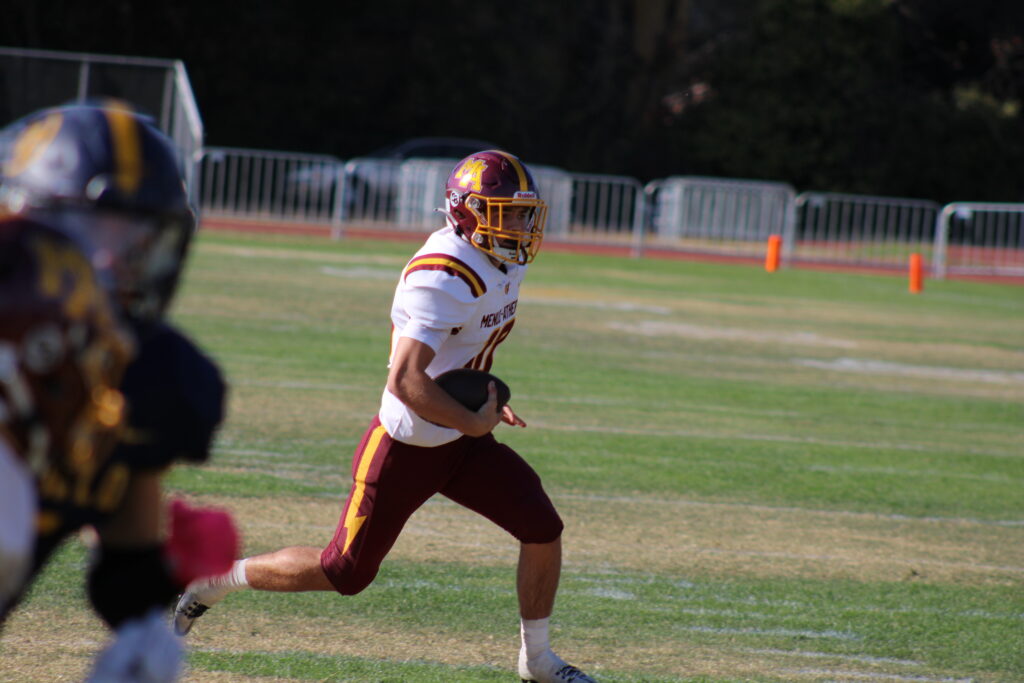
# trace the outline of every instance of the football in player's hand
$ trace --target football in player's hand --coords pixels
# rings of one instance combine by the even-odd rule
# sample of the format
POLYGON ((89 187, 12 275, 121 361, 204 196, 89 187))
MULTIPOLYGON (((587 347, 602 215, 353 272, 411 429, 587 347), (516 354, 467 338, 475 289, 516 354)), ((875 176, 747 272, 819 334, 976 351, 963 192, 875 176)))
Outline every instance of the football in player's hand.
POLYGON ((434 378, 438 385, 462 405, 472 411, 476 411, 485 404, 488 396, 488 383, 494 381, 497 391, 498 411, 510 400, 511 393, 507 384, 497 377, 485 371, 464 368, 447 371, 434 378))

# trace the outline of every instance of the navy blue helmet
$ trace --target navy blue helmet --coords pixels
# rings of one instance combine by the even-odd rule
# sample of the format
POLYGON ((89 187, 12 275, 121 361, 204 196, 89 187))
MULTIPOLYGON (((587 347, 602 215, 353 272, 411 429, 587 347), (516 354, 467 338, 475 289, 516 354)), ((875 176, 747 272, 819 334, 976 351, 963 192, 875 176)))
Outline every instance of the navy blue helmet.
POLYGON ((43 109, 15 122, 5 131, 3 177, 0 186, 0 205, 13 214, 35 217, 68 233, 82 245, 97 272, 129 319, 145 322, 161 318, 174 294, 195 224, 174 144, 145 117, 118 100, 104 100, 43 109))

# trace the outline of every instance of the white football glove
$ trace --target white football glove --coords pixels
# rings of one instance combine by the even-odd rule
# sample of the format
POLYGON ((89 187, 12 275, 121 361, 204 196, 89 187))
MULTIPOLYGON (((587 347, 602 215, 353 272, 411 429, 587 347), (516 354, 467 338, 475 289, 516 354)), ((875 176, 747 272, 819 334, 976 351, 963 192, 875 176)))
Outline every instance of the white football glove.
POLYGON ((115 640, 100 653, 90 674, 84 683, 174 683, 181 673, 184 649, 181 640, 172 632, 161 609, 155 608, 145 616, 124 622, 115 633, 115 640))

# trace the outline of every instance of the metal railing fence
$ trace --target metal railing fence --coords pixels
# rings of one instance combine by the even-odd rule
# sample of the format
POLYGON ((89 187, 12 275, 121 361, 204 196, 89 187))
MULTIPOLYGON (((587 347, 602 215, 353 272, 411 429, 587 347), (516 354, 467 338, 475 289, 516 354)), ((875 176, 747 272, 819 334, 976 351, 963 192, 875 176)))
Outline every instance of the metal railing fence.
POLYGON ((972 275, 999 275, 1015 277, 1024 277, 1024 204, 1006 203, 956 202, 944 206, 935 220, 934 252, 932 262, 933 277, 942 278, 949 274, 972 275))
MULTIPOLYGON (((643 185, 637 179, 611 175, 573 174, 554 167, 531 166, 542 195, 549 202, 548 235, 554 240, 631 247, 634 255, 641 257, 646 247, 745 257, 763 257, 768 236, 782 237, 782 263, 815 262, 903 268, 912 252, 923 256, 937 279, 949 274, 1024 275, 1024 204, 957 202, 943 207, 926 200, 818 192, 797 193, 788 183, 676 175, 643 185)), ((432 230, 442 223, 435 210, 443 206, 443 185, 455 159, 394 160, 359 158, 344 162, 332 156, 247 149, 203 148, 203 123, 182 61, 0 47, 0 126, 38 109, 96 97, 121 97, 145 111, 177 144, 193 204, 211 215, 330 225, 332 236, 340 237, 345 226, 366 225, 388 230, 432 230)))
POLYGON ((664 246, 710 252, 723 252, 733 255, 753 256, 762 254, 769 235, 781 235, 783 242, 783 259, 787 258, 793 241, 795 190, 786 183, 689 176, 679 176, 649 183, 647 194, 653 203, 650 232, 644 240, 644 246, 664 246))
POLYGON ((646 197, 643 186, 637 179, 621 176, 594 174, 571 174, 572 193, 570 202, 567 233, 570 238, 581 241, 606 241, 611 240, 632 243, 642 234, 646 213, 646 197))
POLYGON ((910 253, 919 253, 928 260, 931 255, 935 218, 941 208, 938 203, 924 200, 832 193, 805 192, 795 198, 797 220, 792 258, 799 261, 836 263, 873 266, 906 266, 910 253))
MULTIPOLYGON (((212 215, 304 221, 332 224, 334 235, 339 235, 344 225, 373 226, 404 231, 433 230, 444 223, 436 209, 444 207, 444 185, 456 160, 412 159, 404 161, 357 159, 346 162, 324 155, 297 154, 234 148, 212 147, 204 150, 201 163, 200 198, 202 210, 212 215)), ((551 204, 548 221, 549 231, 555 234, 567 234, 574 178, 563 170, 535 165, 532 171, 541 193, 551 204)))
POLYGON ((571 239, 570 232, 570 210, 574 189, 574 176, 564 170, 548 166, 531 165, 530 168, 536 182, 540 196, 548 203, 548 210, 546 234, 555 239, 571 239))
POLYGON ((342 166, 342 204, 339 220, 352 223, 394 223, 397 217, 397 191, 400 183, 401 161, 386 159, 364 159, 358 158, 350 160, 342 166))
MULTIPOLYGON (((453 166, 459 160, 443 159, 412 159, 399 163, 398 184, 396 191, 398 209, 394 227, 403 230, 433 230, 443 225, 443 217, 436 210, 445 206, 444 188, 453 166)), ((547 234, 564 234, 567 229, 572 180, 569 174, 561 170, 543 166, 533 166, 531 170, 541 195, 548 199, 549 208, 547 234)))
MULTIPOLYGON (((436 229, 442 222, 435 209, 444 207, 444 186, 453 166, 459 159, 416 159, 401 160, 356 158, 343 165, 342 197, 339 220, 347 224, 387 226, 397 230, 415 230, 436 229)), ((542 196, 548 199, 551 206, 548 223, 557 234, 567 230, 572 179, 564 170, 543 166, 532 166, 531 170, 542 196)))
POLYGON ((453 166, 458 161, 414 159, 399 164, 398 217, 396 222, 399 229, 434 230, 444 224, 444 217, 437 210, 446 206, 444 188, 453 166))
POLYGON ((153 118, 156 123, 175 143, 181 156, 182 168, 195 204, 198 200, 194 192, 196 168, 203 145, 203 126, 184 64, 179 60, 168 60, 0 47, 0 125, 5 125, 38 109, 98 97, 112 97, 126 100, 153 118))
MULTIPOLYGON (((959 203, 945 209, 927 200, 810 192, 797 195, 790 185, 776 182, 683 176, 658 180, 644 186, 629 177, 569 173, 553 167, 532 166, 541 193, 549 203, 548 238, 557 241, 631 247, 636 256, 651 248, 750 258, 763 258, 769 235, 782 237, 782 263, 817 263, 904 268, 911 253, 921 253, 937 278, 949 273, 981 273, 1023 275, 1021 235, 1024 205, 959 203)), ((444 206, 443 187, 456 159, 411 159, 406 161, 355 159, 345 162, 331 156, 208 147, 201 157, 199 191, 201 210, 211 215, 325 224, 336 238, 348 227, 367 226, 383 230, 430 231, 444 224, 436 209, 444 206)))
POLYGON ((199 166, 199 198, 201 211, 212 216, 228 216, 291 221, 331 223, 339 219, 341 197, 338 191, 342 165, 338 159, 326 155, 296 154, 235 148, 207 148, 203 152, 199 166))

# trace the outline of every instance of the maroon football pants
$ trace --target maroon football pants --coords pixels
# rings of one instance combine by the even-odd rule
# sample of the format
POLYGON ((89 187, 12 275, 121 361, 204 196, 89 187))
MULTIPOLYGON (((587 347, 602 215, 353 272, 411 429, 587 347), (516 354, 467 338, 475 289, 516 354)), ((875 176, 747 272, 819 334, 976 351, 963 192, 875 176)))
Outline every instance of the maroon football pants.
POLYGON ((450 443, 435 447, 419 447, 392 440, 375 416, 356 451, 353 462, 353 483, 333 538, 321 553, 321 567, 338 592, 347 595, 357 594, 371 583, 409 517, 434 494, 439 493, 493 521, 522 543, 549 543, 559 538, 563 524, 534 470, 511 448, 496 441, 491 433, 481 437, 463 436, 450 443))

